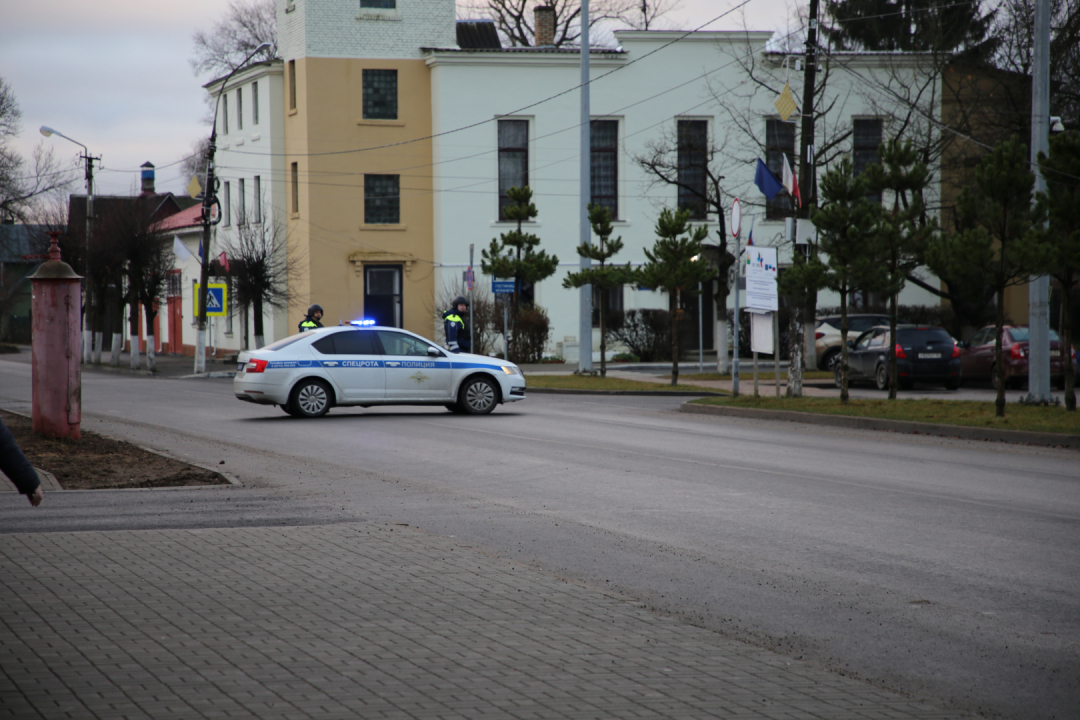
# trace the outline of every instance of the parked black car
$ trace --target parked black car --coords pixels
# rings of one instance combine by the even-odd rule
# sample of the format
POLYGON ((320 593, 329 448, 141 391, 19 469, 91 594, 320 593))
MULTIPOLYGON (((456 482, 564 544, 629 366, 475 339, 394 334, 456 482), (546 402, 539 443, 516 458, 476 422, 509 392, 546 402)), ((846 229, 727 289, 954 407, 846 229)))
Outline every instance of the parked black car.
MULTIPOLYGON (((942 384, 950 391, 960 388, 961 377, 960 350, 945 328, 907 325, 897 327, 897 375, 900 388, 910 389, 916 382, 942 384)), ((877 326, 859 335, 848 351, 849 383, 872 382, 881 390, 888 390, 889 326, 877 326)), ((835 367, 835 382, 839 388, 841 382, 840 364, 835 367)))

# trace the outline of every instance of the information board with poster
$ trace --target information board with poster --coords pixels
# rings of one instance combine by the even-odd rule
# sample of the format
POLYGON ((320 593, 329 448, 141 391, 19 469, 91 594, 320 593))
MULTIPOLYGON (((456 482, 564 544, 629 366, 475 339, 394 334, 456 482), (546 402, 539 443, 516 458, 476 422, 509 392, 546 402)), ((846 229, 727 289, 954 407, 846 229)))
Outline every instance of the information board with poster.
POLYGON ((747 307, 752 309, 776 312, 778 308, 777 273, 777 251, 775 247, 764 247, 753 245, 746 248, 745 258, 746 276, 746 289, 747 307))

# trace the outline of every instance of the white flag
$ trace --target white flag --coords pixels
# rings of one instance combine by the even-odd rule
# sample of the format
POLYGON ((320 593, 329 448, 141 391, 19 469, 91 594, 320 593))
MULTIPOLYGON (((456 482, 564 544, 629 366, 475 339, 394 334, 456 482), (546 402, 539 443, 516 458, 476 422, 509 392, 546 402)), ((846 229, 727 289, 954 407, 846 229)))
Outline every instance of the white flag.
POLYGON ((178 235, 174 235, 173 252, 175 256, 179 259, 181 263, 185 262, 193 257, 191 253, 187 249, 180 239, 178 235))

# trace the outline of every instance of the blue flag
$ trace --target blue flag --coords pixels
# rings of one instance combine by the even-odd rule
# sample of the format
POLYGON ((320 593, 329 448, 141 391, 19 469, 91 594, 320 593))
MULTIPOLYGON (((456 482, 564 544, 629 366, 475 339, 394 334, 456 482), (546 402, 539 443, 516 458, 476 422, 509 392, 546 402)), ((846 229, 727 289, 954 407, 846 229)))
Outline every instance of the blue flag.
POLYGON ((757 164, 754 183, 770 201, 780 192, 784 189, 782 182, 778 179, 774 173, 769 170, 764 162, 759 157, 757 164))

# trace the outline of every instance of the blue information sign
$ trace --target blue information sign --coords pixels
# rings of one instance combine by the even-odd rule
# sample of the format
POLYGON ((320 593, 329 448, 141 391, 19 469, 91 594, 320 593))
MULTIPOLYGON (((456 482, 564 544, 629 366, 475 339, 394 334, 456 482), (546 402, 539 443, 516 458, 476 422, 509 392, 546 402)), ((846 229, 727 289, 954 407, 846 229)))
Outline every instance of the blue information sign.
POLYGON ((513 294, 515 290, 515 280, 492 280, 492 294, 513 294))

